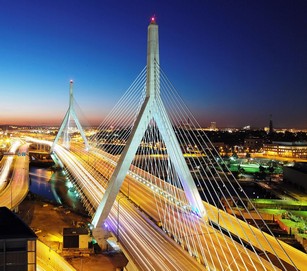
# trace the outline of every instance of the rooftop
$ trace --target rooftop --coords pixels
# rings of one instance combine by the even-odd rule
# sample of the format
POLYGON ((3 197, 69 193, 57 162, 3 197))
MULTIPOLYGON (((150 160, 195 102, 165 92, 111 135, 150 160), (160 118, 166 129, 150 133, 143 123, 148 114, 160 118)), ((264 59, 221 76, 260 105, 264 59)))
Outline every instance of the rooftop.
POLYGON ((299 141, 291 142, 277 141, 273 141, 272 144, 274 144, 284 146, 307 146, 307 142, 305 141, 299 141))
POLYGON ((85 228, 80 227, 78 228, 63 228, 63 236, 68 236, 68 235, 72 236, 79 235, 88 235, 88 230, 85 228))
POLYGON ((6 207, 0 207, 0 239, 12 239, 25 238, 30 239, 37 238, 36 234, 15 214, 6 207))

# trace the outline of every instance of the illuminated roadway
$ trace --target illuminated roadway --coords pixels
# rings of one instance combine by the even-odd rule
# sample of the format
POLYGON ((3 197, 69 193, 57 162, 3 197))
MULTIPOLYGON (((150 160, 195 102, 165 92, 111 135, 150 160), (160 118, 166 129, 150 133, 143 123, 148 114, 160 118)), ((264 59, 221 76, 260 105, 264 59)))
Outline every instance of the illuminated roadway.
POLYGON ((21 203, 26 196, 28 192, 29 188, 29 158, 27 154, 28 152, 28 144, 21 145, 21 141, 15 141, 12 146, 13 146, 10 151, 12 154, 4 156, 2 160, 3 166, 0 177, 2 186, 2 190, 0 192, 0 200, 1 206, 5 206, 10 209, 13 209, 21 203), (12 153, 16 153, 18 148, 18 155, 12 153), (12 176, 9 175, 12 170, 12 176))
MULTIPOLYGON (((113 232, 117 233, 117 219, 119 214, 120 227, 119 234, 120 243, 130 255, 137 265, 141 270, 163 270, 167 271, 180 270, 194 270, 206 270, 204 266, 200 265, 196 260, 189 256, 187 252, 183 250, 177 245, 157 227, 153 227, 148 218, 142 216, 126 198, 121 198, 119 212, 118 214, 118 205, 114 205, 109 216, 108 225, 113 232)), ((57 155, 70 171, 78 180, 83 192, 87 198, 91 200, 94 206, 97 207, 103 195, 104 189, 87 171, 77 159, 69 152, 57 145, 55 151, 57 155)))
MULTIPOLYGON (((115 203, 109 216, 108 222, 109 226, 115 235, 119 235, 120 245, 128 252, 135 263, 141 270, 205 270, 204 266, 197 263, 198 262, 173 241, 160 229, 154 226, 147 216, 136 209, 134 204, 122 195, 118 197, 119 202, 115 203), (117 228, 117 221, 119 221, 119 231, 117 228)), ((258 258, 256 254, 251 251, 244 249, 242 245, 234 244, 231 239, 201 220, 201 224, 203 234, 202 238, 208 242, 212 247, 205 249, 204 254, 214 265, 219 270, 272 270, 272 266, 264 259, 258 258), (218 251, 215 253, 210 253, 211 248, 218 251), (233 259, 233 255, 237 255, 235 261, 233 259)), ((87 199, 90 199, 95 209, 97 207, 103 195, 104 189, 100 183, 89 173, 86 167, 91 167, 86 162, 69 152, 59 146, 55 150, 56 154, 65 165, 73 176, 80 182, 79 186, 87 199)), ((129 182, 130 198, 135 192, 139 197, 133 199, 145 212, 155 219, 157 219, 157 212, 151 188, 141 183, 130 176, 129 181, 124 183, 122 192, 125 191, 129 182)), ((293 250, 285 244, 287 251, 300 269, 304 264, 304 258, 306 255, 294 249, 293 250)), ((259 231, 254 231, 257 235, 248 237, 254 242, 263 238, 263 233, 259 231)), ((223 225, 230 228, 238 226, 238 222, 234 219, 229 225, 223 225)), ((229 215, 220 211, 221 221, 225 215, 224 221, 228 221, 229 215)), ((244 227, 251 227, 247 224, 242 226, 242 236, 246 234, 244 227)), ((275 238, 267 236, 274 247, 275 238)), ((100 163, 107 163, 105 159, 101 159, 100 163)), ((209 213, 208 216, 216 217, 216 212, 214 215, 209 213)), ((194 220, 200 220, 200 218, 195 215, 194 220)), ((203 247, 206 248, 206 244, 203 240, 203 247)), ((271 247, 267 247, 266 250, 270 251, 271 247)), ((281 251, 278 255, 282 255, 281 251)))
MULTIPOLYGON (((28 193, 29 187, 29 158, 28 154, 29 144, 25 144, 18 140, 14 140, 9 152, 10 154, 5 155, 1 160, 0 183, 1 190, 0 191, 0 206, 5 206, 10 209, 14 209, 21 203, 28 193)), ((74 270, 62 257, 58 255, 40 241, 38 239, 37 244, 37 270, 41 271, 66 270, 64 271, 74 270), (57 268, 52 268, 55 264, 57 268)))
POLYGON ((14 155, 15 155, 18 148, 21 144, 21 141, 19 140, 13 140, 9 152, 5 153, 5 154, 2 159, 0 165, 0 191, 1 191, 7 186, 8 178, 10 177, 10 173, 13 163, 14 155))
MULTIPOLYGON (((242 221, 237 219, 231 215, 205 202, 203 202, 208 213, 208 218, 212 221, 218 223, 223 228, 227 229, 249 243, 253 244, 254 247, 261 247, 265 250, 273 254, 277 254, 282 259, 290 264, 292 264, 286 256, 284 250, 285 250, 295 264, 300 270, 304 269, 306 261, 306 254, 281 241, 278 241, 273 237, 242 221), (283 249, 277 244, 278 242, 282 245, 283 249), (249 229, 252 228, 253 232, 249 229)), ((121 190, 124 193, 143 210, 157 221, 160 219, 156 208, 155 201, 151 187, 143 183, 132 178, 130 173, 126 178, 121 190)), ((243 268, 239 270, 252 270, 256 268, 249 260, 248 256, 244 256, 247 252, 255 264, 259 259, 255 258, 255 254, 251 252, 243 250, 239 245, 234 246, 232 242, 229 238, 212 228, 203 220, 196 216, 194 217, 201 223, 202 231, 206 236, 202 237, 210 236, 208 242, 209 244, 213 242, 217 248, 224 245, 223 251, 232 250, 233 255, 241 254, 245 262, 240 264, 241 257, 235 260, 237 264, 243 268)), ((232 258, 229 254, 229 260, 225 260, 225 263, 221 268, 222 270, 229 266, 226 262, 234 264, 232 262, 232 258)), ((214 261, 216 266, 220 266, 220 260, 224 256, 222 252, 220 254, 220 259, 216 259, 214 261)), ((257 266, 256 270, 263 270, 263 266, 257 266)), ((99 163, 105 163, 106 159, 102 159, 99 163)), ((207 254, 208 259, 215 253, 211 253, 211 256, 207 254)), ((147 174, 147 178, 150 179, 150 174, 147 174)), ((101 151, 96 151, 99 157, 99 152, 102 153, 101 151)), ((205 242, 202 247, 206 247, 205 242)), ((109 167, 111 165, 105 165, 109 167)), ((265 266, 265 260, 263 260, 265 266)))

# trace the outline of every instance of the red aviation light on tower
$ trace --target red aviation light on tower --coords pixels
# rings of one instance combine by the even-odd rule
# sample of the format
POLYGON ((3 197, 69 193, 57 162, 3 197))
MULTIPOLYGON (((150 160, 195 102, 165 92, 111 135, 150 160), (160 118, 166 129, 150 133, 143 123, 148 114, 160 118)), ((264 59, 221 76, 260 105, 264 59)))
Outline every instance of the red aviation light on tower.
POLYGON ((156 24, 156 20, 155 16, 152 16, 150 20, 151 25, 152 24, 156 24))

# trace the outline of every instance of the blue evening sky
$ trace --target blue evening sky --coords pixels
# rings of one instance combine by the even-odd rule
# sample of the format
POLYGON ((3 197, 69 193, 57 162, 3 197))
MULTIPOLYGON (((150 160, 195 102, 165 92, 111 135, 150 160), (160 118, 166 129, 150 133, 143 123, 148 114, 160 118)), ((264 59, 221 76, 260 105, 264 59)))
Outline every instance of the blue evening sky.
POLYGON ((60 124, 68 105, 69 80, 73 78, 75 97, 85 116, 91 123, 99 124, 123 94, 146 64, 146 45, 147 27, 151 16, 155 14, 159 25, 160 45, 160 64, 188 106, 203 126, 209 126, 211 121, 216 121, 218 127, 238 127, 248 125, 259 127, 268 126, 270 113, 276 127, 288 127, 307 128, 307 0, 301 0, 188 0, 113 0, 26 0, 0 0, 0 124, 60 124))

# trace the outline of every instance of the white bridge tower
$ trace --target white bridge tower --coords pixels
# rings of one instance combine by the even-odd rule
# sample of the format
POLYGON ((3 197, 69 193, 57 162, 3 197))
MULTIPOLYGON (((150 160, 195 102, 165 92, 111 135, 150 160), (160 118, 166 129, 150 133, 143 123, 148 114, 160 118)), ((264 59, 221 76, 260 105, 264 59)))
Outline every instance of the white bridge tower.
POLYGON ((102 200, 97 209, 92 222, 93 226, 98 230, 107 218, 131 164, 138 148, 151 120, 155 121, 164 141, 170 158, 174 164, 174 167, 179 177, 188 200, 191 206, 192 210, 200 216, 206 215, 204 207, 201 198, 185 160, 168 115, 160 96, 160 77, 159 54, 158 27, 154 17, 148 27, 147 50, 147 69, 146 96, 127 142, 114 171, 102 200))
POLYGON ((66 113, 64 118, 57 135, 55 139, 51 148, 51 153, 54 149, 54 148, 62 134, 63 134, 63 144, 68 150, 70 147, 70 143, 69 126, 70 120, 73 119, 80 133, 85 145, 86 150, 89 150, 89 144, 84 132, 84 131, 79 121, 76 113, 74 107, 73 86, 73 80, 70 80, 70 90, 69 103, 69 107, 66 113))

